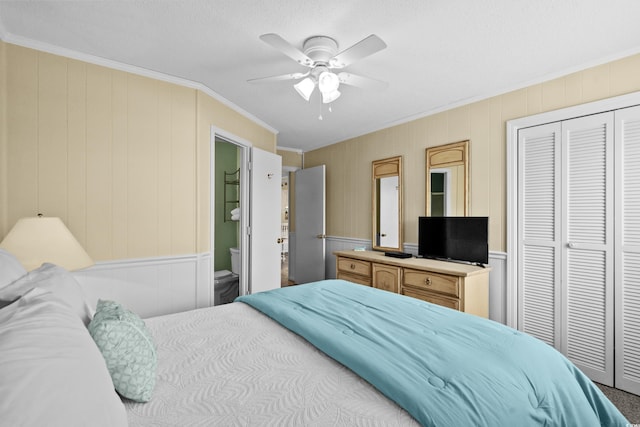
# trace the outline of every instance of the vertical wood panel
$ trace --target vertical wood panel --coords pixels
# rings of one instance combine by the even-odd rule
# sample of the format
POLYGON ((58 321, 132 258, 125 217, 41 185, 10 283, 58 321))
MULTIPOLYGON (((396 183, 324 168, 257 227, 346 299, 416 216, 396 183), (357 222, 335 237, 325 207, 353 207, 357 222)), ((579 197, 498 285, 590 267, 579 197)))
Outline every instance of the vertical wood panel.
POLYGON ((128 164, 128 145, 129 141, 128 128, 129 119, 128 96, 128 75, 122 72, 114 71, 112 75, 112 162, 111 166, 112 176, 112 201, 111 214, 112 236, 112 259, 125 259, 129 257, 128 248, 128 209, 129 181, 133 178, 129 175, 128 164))
POLYGON ((527 88, 527 115, 531 115, 536 114, 542 112, 542 85, 535 85, 527 88))
POLYGON ((170 187, 171 195, 171 245, 172 253, 188 253, 193 252, 196 244, 195 236, 197 232, 196 215, 196 186, 197 178, 194 166, 196 162, 196 136, 195 127, 196 123, 195 108, 195 91, 191 89, 172 87, 172 121, 170 155, 173 174, 170 187))
POLYGON ((606 98, 610 96, 610 79, 609 64, 599 66, 589 69, 582 72, 583 78, 583 102, 588 102, 606 98))
POLYGON ((128 185, 129 192, 128 197, 128 252, 130 257, 135 258, 158 255, 158 190, 157 186, 158 164, 158 150, 157 146, 158 130, 158 117, 157 113, 158 97, 158 90, 155 82, 146 78, 130 75, 129 79, 128 102, 129 115, 128 130, 129 135, 128 150, 129 157, 128 172, 130 179, 128 185))
POLYGON ((491 175, 484 172, 490 170, 491 154, 488 147, 491 147, 490 116, 490 103, 486 101, 476 103, 470 107, 469 162, 469 211, 470 215, 482 216, 489 215, 493 189, 491 175))
POLYGON ((563 79, 556 79, 542 84, 542 111, 549 111, 561 108, 565 105, 565 87, 563 79))
POLYGON ((7 77, 7 122, 9 126, 7 133, 8 148, 7 152, 8 160, 8 187, 7 191, 8 203, 8 226, 12 227, 19 218, 26 216, 35 216, 38 212, 38 77, 38 61, 37 52, 32 50, 9 45, 7 51, 9 55, 7 77))
POLYGON ((39 210, 46 216, 52 216, 61 217, 65 222, 67 214, 67 74, 67 61, 63 58, 41 52, 38 57, 39 64, 38 71, 38 163, 39 167, 38 182, 38 190, 39 210))
POLYGON ((112 170, 111 163, 112 121, 112 82, 111 73, 103 67, 87 65, 87 150, 86 154, 87 162, 86 192, 87 204, 87 236, 85 247, 90 255, 99 259, 112 259, 111 246, 112 170))
POLYGON ((6 107, 7 103, 7 85, 6 77, 7 71, 6 54, 7 44, 0 40, 0 236, 4 236, 10 229, 8 222, 8 211, 7 206, 8 198, 7 194, 8 170, 7 133, 7 111, 6 107))
POLYGON ((575 105, 583 103, 582 82, 582 77, 580 73, 574 73, 564 78, 565 90, 565 102, 570 105, 575 105))
POLYGON ((157 89, 158 93, 157 98, 157 118, 158 124, 157 147, 157 164, 158 172, 157 189, 158 193, 157 208, 157 217, 158 255, 171 255, 172 219, 172 182, 174 178, 179 172, 173 170, 171 155, 173 121, 172 96, 171 85, 164 83, 157 83, 157 89))
POLYGON ((83 246, 86 241, 87 196, 86 177, 86 137, 87 133, 86 122, 86 91, 87 77, 86 64, 78 61, 69 61, 67 69, 67 82, 68 92, 67 96, 68 120, 68 152, 67 156, 68 172, 67 188, 68 194, 67 218, 66 225, 83 246))
POLYGON ((636 55, 611 63, 610 68, 610 89, 612 95, 620 95, 640 90, 640 55, 636 55))

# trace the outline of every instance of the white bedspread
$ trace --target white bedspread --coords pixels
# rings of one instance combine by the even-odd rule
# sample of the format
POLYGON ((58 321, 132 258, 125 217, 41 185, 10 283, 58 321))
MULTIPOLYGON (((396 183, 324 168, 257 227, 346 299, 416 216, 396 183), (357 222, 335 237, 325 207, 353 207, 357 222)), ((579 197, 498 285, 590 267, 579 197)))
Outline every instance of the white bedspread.
POLYGON ((130 426, 413 426, 419 425, 412 417, 355 374, 318 350, 306 341, 242 302, 148 319, 146 321, 158 347, 158 373, 157 384, 152 400, 145 404, 125 401, 130 426))

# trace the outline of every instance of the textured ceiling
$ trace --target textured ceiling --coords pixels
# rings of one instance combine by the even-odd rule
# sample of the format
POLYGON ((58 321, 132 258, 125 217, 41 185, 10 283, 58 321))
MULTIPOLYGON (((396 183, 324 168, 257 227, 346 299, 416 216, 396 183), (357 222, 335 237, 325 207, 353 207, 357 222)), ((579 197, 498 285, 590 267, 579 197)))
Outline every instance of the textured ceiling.
POLYGON ((261 1, 257 0, 163 0, 23 1, 0 0, 0 36, 8 42, 98 57, 200 83, 279 132, 277 145, 306 151, 439 111, 635 53, 640 52, 640 0, 398 0, 261 1), (332 112, 321 106, 317 95, 308 104, 295 92, 290 81, 259 85, 247 83, 248 79, 307 70, 259 39, 264 33, 276 33, 299 48, 307 37, 326 34, 338 41, 339 51, 374 33, 385 41, 389 47, 348 67, 347 71, 389 82, 387 89, 378 92, 341 85, 342 96, 331 104, 332 112), (323 120, 317 120, 322 108, 323 120))

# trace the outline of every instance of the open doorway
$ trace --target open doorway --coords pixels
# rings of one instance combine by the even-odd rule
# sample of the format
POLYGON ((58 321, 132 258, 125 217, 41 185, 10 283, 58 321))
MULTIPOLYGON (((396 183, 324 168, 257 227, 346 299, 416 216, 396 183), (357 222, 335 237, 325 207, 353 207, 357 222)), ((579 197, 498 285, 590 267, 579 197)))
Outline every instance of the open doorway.
MULTIPOLYGON (((278 241, 280 234, 280 180, 282 164, 280 156, 252 146, 250 142, 212 126, 210 144, 210 241, 211 261, 210 268, 211 276, 215 276, 215 264, 218 257, 226 258, 227 254, 231 258, 228 245, 216 246, 216 224, 224 223, 224 217, 236 223, 233 227, 237 233, 237 243, 239 258, 239 295, 247 295, 280 287, 279 267, 280 261, 280 246, 278 241), (225 186, 225 176, 233 183, 233 177, 225 173, 239 173, 239 196, 237 200, 229 196, 227 204, 224 198, 224 187, 217 187, 219 181, 225 186), (216 162, 216 147, 218 143, 231 147, 235 146, 237 158, 221 162, 216 162), (216 216, 216 206, 224 212, 216 216), (216 197, 216 193, 223 194, 222 198, 216 197), (237 220, 231 219, 232 214, 237 220)), ((214 306, 215 280, 210 287, 210 304, 214 306)))
POLYGON ((225 304, 233 301, 240 293, 241 258, 240 254, 241 242, 241 186, 242 152, 239 146, 216 135, 213 146, 212 183, 214 187, 212 192, 213 200, 213 261, 213 305, 225 304))
POLYGON ((281 286, 289 286, 295 284, 294 273, 291 269, 292 264, 294 261, 292 251, 295 250, 294 244, 295 238, 295 211, 294 207, 295 201, 294 197, 295 181, 295 172, 300 168, 293 166, 282 166, 282 181, 281 226, 281 286))
MULTIPOLYGON (((210 234, 211 268, 210 305, 216 305, 216 293, 220 294, 222 290, 216 291, 216 271, 218 276, 229 275, 224 270, 238 275, 238 295, 248 294, 249 282, 249 239, 245 231, 249 221, 248 209, 250 199, 249 194, 249 163, 251 144, 227 132, 212 126, 210 144, 210 234), (232 261, 232 253, 234 255, 235 267, 232 261)), ((226 300, 230 299, 232 295, 227 295, 226 300)), ((235 294, 234 288, 231 292, 235 294)))
POLYGON ((289 220, 290 215, 289 198, 289 176, 283 169, 281 188, 281 238, 280 246, 281 266, 281 287, 289 286, 291 284, 289 280, 289 220))

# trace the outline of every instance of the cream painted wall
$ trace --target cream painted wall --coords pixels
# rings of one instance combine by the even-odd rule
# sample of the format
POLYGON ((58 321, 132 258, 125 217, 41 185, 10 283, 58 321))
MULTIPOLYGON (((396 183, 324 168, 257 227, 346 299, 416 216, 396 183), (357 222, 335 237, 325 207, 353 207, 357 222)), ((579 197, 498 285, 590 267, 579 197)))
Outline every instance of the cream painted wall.
POLYGON ((6 44, 0 41, 0 235, 4 235, 7 228, 6 221, 8 209, 7 208, 7 189, 5 184, 7 181, 7 146, 6 137, 7 133, 6 110, 6 91, 7 87, 6 82, 7 69, 6 62, 6 44))
POLYGON ((626 58, 571 74, 566 76, 453 109, 305 153, 305 168, 325 164, 327 168, 327 233, 332 236, 371 239, 371 161, 397 155, 403 156, 404 180, 404 235, 406 243, 417 243, 417 217, 424 214, 425 198, 425 148, 470 139, 470 215, 490 217, 490 251, 506 251, 506 122, 512 119, 620 95, 640 90, 640 54, 626 58))
POLYGON ((295 151, 286 150, 278 149, 276 153, 282 157, 282 166, 284 167, 286 166, 291 167, 302 168, 302 154, 295 151))
POLYGON ((209 240, 210 220, 209 214, 210 206, 210 182, 209 178, 210 150, 210 133, 212 125, 222 129, 238 137, 252 142, 253 146, 270 152, 276 152, 277 136, 231 110, 218 101, 199 91, 197 97, 198 143, 197 141, 198 194, 197 224, 199 229, 197 247, 199 252, 208 251, 210 244, 209 240))
POLYGON ((6 163, 1 176, 0 197, 6 194, 0 214, 0 237, 4 235, 20 217, 42 214, 61 217, 95 260, 127 259, 203 252, 209 250, 209 194, 210 130, 212 125, 252 142, 257 147, 275 153, 276 135, 198 90, 1 42, 2 60, 0 65, 4 81, 0 106, 6 104, 6 120, 3 125, 0 153, 6 153, 6 163))

